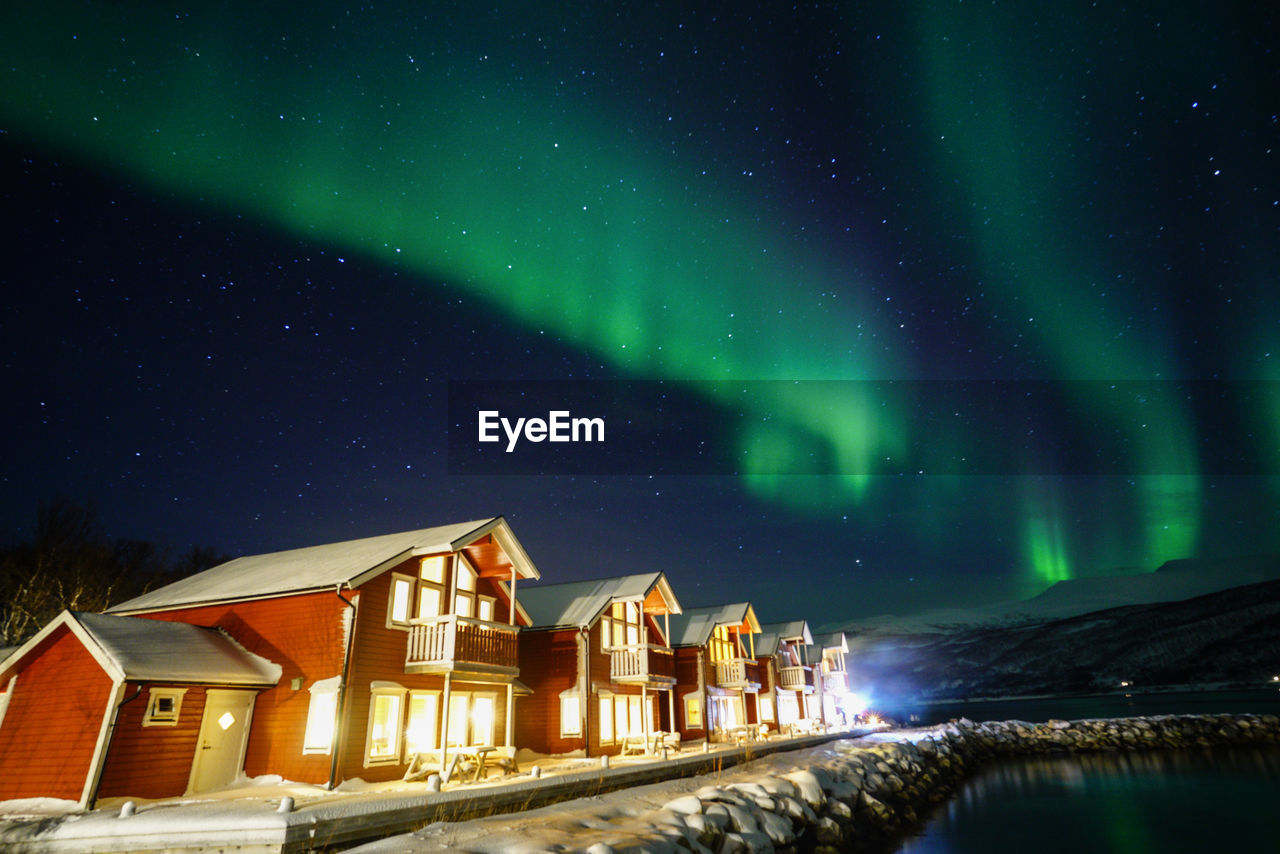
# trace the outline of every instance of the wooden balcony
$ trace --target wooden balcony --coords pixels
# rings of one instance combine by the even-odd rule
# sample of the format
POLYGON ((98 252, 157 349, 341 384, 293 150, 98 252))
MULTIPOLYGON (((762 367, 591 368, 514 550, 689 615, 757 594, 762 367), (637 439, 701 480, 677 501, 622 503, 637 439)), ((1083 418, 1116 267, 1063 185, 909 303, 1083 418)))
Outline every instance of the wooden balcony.
POLYGON ((517 646, 518 628, 505 624, 449 615, 425 620, 412 620, 408 636, 405 667, 405 673, 440 673, 457 671, 477 674, 518 675, 517 646))
POLYGON ((650 644, 615 647, 610 650, 610 680, 622 684, 641 684, 667 686, 675 683, 675 666, 673 651, 668 647, 650 644))
POLYGON ((755 689, 759 687, 759 677, 758 664, 755 660, 739 658, 715 662, 716 678, 716 684, 722 688, 748 688, 755 689))
POLYGON ((788 666, 780 668, 778 672, 778 688, 782 690, 799 691, 806 693, 812 693, 814 689, 814 679, 812 668, 808 666, 788 666))
POLYGON ((842 670, 834 670, 823 674, 823 689, 824 693, 828 693, 843 694, 848 692, 848 685, 846 672, 842 670))

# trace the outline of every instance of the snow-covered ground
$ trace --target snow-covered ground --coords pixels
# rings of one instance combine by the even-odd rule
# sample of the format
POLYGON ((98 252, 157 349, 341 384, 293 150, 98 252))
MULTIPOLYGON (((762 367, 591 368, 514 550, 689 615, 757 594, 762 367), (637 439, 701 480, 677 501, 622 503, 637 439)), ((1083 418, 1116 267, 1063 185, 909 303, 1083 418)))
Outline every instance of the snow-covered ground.
MULTIPOLYGON (((195 797, 156 800, 104 798, 93 812, 80 811, 74 802, 45 799, 0 802, 0 848, 38 843, 39 850, 74 852, 89 850, 119 852, 149 849, 220 850, 231 846, 243 851, 273 851, 306 847, 308 839, 368 838, 418 825, 427 814, 465 814, 478 805, 502 799, 511 810, 556 787, 568 798, 578 791, 598 791, 613 785, 629 785, 627 775, 658 773, 679 773, 679 765, 715 763, 717 754, 724 754, 726 766, 733 763, 744 749, 715 744, 705 753, 703 743, 693 743, 667 760, 650 756, 610 757, 607 769, 599 759, 571 755, 548 757, 521 751, 519 775, 492 774, 482 782, 451 782, 443 792, 431 792, 428 782, 347 782, 333 791, 272 776, 238 781, 236 785, 195 797)), ((786 742, 771 742, 769 746, 786 748, 786 742)))
MULTIPOLYGON (((564 850, 568 844, 575 850, 588 850, 593 840, 606 838, 625 827, 628 835, 644 834, 643 822, 660 818, 664 807, 679 798, 713 786, 756 783, 764 778, 777 778, 822 765, 842 753, 842 742, 830 742, 825 745, 769 755, 718 773, 675 779, 520 812, 460 822, 438 822, 414 833, 395 836, 352 849, 350 854, 393 854, 399 852, 467 851, 476 854, 518 854, 564 850)), ((859 736, 857 742, 871 746, 877 743, 915 741, 937 730, 921 729, 871 733, 859 736)))

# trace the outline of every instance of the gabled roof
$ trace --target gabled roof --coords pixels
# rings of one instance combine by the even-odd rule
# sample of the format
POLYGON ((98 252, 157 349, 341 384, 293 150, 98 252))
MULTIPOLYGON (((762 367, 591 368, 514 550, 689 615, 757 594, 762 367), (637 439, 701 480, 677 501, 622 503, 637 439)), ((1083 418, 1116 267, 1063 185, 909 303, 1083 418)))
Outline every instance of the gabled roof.
POLYGON ((223 685, 268 686, 276 684, 282 675, 281 666, 248 651, 220 629, 201 627, 189 624, 142 618, 64 611, 0 665, 0 676, 11 670, 30 652, 61 627, 65 626, 85 647, 108 675, 117 680, 223 685))
POLYGON ((240 600, 335 588, 340 585, 354 587, 413 556, 454 552, 490 535, 510 560, 518 575, 527 578, 541 577, 503 518, 495 518, 257 555, 241 557, 109 608, 108 613, 136 613, 180 606, 240 600))
POLYGON ((766 631, 756 636, 754 647, 755 654, 758 659, 763 658, 770 657, 777 654, 782 639, 777 632, 766 631))
POLYGON ((745 632, 760 633, 760 625, 750 603, 743 602, 725 605, 688 609, 678 616, 673 616, 670 621, 671 638, 669 643, 673 646, 701 646, 706 644, 716 626, 727 626, 745 632))
POLYGON ((529 615, 534 628, 578 628, 591 626, 614 601, 647 601, 646 611, 678 614, 682 610, 663 572, 649 573, 550 585, 534 585, 519 588, 519 600, 529 615), (660 609, 652 607, 655 592, 665 607, 660 609))
POLYGON ((812 644, 821 650, 838 651, 848 653, 848 648, 845 634, 842 630, 815 636, 812 644))
MULTIPOLYGON (((800 642, 806 644, 814 644, 814 639, 805 620, 792 621, 766 624, 761 626, 762 633, 776 633, 780 641, 800 642)), ((756 649, 759 650, 759 642, 756 649)))

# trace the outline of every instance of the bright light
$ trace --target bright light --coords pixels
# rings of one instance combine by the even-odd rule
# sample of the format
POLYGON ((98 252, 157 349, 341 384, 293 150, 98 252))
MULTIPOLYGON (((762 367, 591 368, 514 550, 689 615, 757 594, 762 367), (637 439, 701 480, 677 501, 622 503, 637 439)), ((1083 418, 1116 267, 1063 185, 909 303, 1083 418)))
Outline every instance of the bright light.
POLYGON ((841 709, 847 717, 851 717, 863 714, 870 705, 870 699, 866 695, 859 693, 850 693, 842 697, 839 702, 841 709))

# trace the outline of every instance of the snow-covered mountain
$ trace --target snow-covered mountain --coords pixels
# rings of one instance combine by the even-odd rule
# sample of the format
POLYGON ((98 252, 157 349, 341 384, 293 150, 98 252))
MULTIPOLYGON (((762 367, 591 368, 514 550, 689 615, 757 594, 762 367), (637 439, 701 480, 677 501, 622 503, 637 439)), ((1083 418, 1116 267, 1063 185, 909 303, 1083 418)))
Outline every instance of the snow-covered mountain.
POLYGON ((1280 673, 1280 580, 1269 580, 1172 602, 1137 604, 1049 620, 1025 619, 1018 624, 945 627, 932 626, 926 631, 893 631, 883 624, 868 630, 850 629, 851 668, 856 686, 875 696, 906 703, 923 700, 1115 691, 1125 682, 1136 690, 1187 685, 1262 687, 1280 673))

